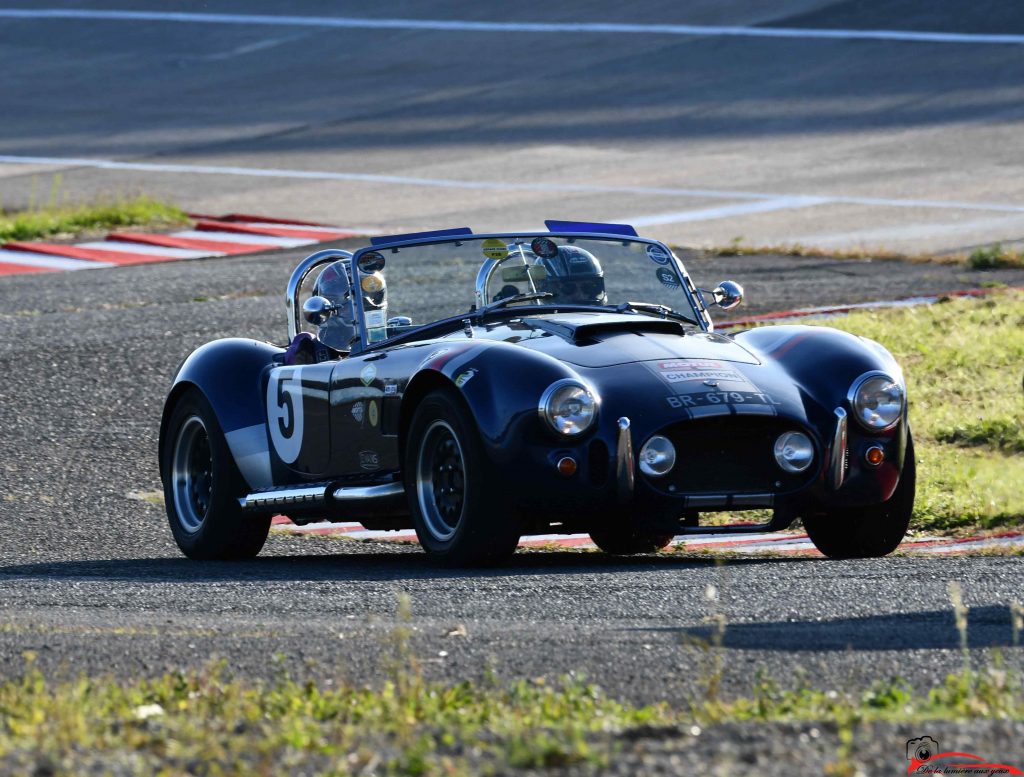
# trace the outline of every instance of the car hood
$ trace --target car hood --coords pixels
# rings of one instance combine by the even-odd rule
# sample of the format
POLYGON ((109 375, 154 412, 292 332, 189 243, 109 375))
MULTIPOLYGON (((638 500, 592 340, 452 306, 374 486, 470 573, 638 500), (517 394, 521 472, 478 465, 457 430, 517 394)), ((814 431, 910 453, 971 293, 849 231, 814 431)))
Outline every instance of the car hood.
POLYGON ((527 317, 489 328, 485 336, 501 340, 544 353, 564 362, 586 368, 607 367, 636 362, 678 359, 716 360, 756 365, 760 363, 755 355, 729 338, 717 334, 683 330, 679 322, 642 315, 629 315, 574 313, 527 317))

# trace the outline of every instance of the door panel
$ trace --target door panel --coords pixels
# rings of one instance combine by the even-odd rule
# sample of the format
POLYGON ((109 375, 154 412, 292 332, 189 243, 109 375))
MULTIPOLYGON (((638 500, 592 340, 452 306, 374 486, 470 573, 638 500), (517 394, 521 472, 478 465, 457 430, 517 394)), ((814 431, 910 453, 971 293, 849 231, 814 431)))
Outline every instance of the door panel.
POLYGON ((330 460, 330 422, 329 383, 332 363, 274 368, 270 371, 266 399, 268 426, 271 448, 279 464, 302 476, 316 476, 326 473, 330 460))

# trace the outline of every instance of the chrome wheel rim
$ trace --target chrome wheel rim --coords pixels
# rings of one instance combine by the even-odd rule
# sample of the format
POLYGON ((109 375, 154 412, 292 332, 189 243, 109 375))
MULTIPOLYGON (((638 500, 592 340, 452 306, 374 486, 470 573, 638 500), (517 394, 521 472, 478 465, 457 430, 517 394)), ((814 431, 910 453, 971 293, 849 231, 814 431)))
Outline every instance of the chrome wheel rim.
POLYGON ((188 417, 180 427, 173 454, 171 476, 175 512, 182 527, 192 534, 200 528, 209 511, 212 498, 213 479, 212 468, 212 455, 207 430, 200 416, 193 415, 188 417))
POLYGON ((464 456, 456 434, 450 425, 442 420, 434 420, 423 435, 418 452, 416 486, 418 504, 427 530, 435 540, 443 542, 451 539, 455 534, 461 522, 465 507, 465 493, 466 489, 464 456))

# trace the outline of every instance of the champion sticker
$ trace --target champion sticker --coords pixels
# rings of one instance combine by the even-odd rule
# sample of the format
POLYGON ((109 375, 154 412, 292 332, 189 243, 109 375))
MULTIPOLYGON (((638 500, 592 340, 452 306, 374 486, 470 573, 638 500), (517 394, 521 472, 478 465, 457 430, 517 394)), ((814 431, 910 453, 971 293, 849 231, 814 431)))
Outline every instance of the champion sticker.
POLYGON ((368 386, 375 380, 377 373, 377 367, 373 364, 367 364, 362 370, 360 374, 360 378, 363 385, 368 386))
POLYGON ((470 381, 479 371, 475 368, 471 368, 457 375, 455 381, 455 385, 460 388, 470 381))
POLYGON ((371 400, 368 405, 368 416, 371 426, 376 427, 379 421, 379 413, 378 406, 376 401, 371 400))
POLYGON ((661 267, 655 273, 658 280, 664 286, 671 288, 679 288, 679 281, 672 269, 668 267, 661 267))
POLYGON ((661 245, 651 244, 646 247, 646 252, 649 259, 654 262, 661 265, 667 265, 671 256, 668 253, 661 245))
POLYGON ((364 419, 365 407, 363 401, 355 402, 351 409, 351 413, 356 422, 361 425, 364 419))
POLYGON ((493 260, 499 261, 508 256, 508 250, 506 245, 501 239, 491 238, 483 241, 481 245, 484 256, 493 260))

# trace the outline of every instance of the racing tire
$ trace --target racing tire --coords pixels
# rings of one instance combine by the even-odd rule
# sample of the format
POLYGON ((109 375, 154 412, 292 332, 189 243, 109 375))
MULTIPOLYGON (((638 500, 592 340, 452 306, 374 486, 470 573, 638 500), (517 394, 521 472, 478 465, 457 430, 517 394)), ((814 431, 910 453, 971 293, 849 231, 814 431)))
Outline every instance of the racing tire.
POLYGON ((861 508, 843 509, 803 516, 803 524, 812 542, 821 553, 832 559, 875 558, 887 555, 897 548, 906 534, 912 516, 916 485, 916 463, 913 442, 908 431, 907 445, 903 467, 897 487, 892 496, 883 504, 861 508))
POLYGON ((191 388, 179 399, 170 416, 164 441, 162 477, 166 510, 172 534, 179 548, 188 558, 200 560, 219 559, 247 559, 257 556, 268 537, 271 515, 244 514, 239 503, 248 490, 228 448, 222 429, 210 404, 200 391, 191 388))
POLYGON ((674 536, 670 533, 661 533, 642 530, 628 525, 628 516, 624 522, 617 525, 611 523, 607 523, 599 527, 592 527, 589 532, 590 537, 600 550, 610 555, 629 555, 654 553, 661 550, 670 544, 674 536))
POLYGON ((499 563, 509 558, 516 550, 520 536, 518 524, 500 497, 502 490, 492 487, 494 479, 472 418, 460 398, 440 389, 430 393, 421 401, 412 418, 406 445, 404 468, 407 493, 414 525, 420 544, 431 557, 447 566, 477 566, 499 563))

